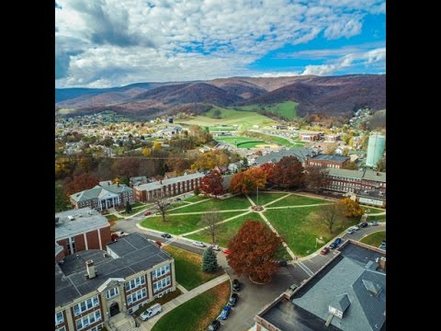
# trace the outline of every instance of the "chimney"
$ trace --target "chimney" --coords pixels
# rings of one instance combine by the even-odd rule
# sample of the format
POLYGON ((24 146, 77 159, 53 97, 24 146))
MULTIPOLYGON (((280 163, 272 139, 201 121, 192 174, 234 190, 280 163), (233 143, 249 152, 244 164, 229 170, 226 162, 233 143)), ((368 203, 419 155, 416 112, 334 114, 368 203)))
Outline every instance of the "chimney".
POLYGON ((380 269, 384 271, 386 268, 386 257, 381 257, 379 261, 379 265, 380 269))
POLYGON ((92 279, 96 277, 96 272, 93 260, 87 260, 86 263, 87 275, 88 279, 92 279))

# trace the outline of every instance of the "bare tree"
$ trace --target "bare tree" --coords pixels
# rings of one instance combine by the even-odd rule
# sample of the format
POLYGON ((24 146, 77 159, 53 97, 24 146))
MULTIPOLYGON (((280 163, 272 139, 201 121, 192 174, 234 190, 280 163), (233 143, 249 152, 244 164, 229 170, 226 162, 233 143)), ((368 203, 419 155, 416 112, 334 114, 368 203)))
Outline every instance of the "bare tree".
POLYGON ((154 200, 152 200, 157 208, 159 213, 160 213, 162 218, 162 222, 166 222, 166 215, 168 210, 170 206, 170 201, 169 203, 165 196, 159 195, 161 196, 157 196, 154 200))
POLYGON ((327 227, 330 234, 331 233, 332 234, 335 226, 341 224, 343 221, 343 215, 340 206, 335 203, 333 203, 328 205, 324 205, 319 208, 317 212, 317 221, 327 227))
POLYGON ((326 187, 328 180, 327 176, 329 172, 329 169, 324 166, 309 166, 305 168, 304 184, 306 188, 314 192, 318 192, 322 189, 326 187))
POLYGON ((207 234, 211 237, 213 245, 214 244, 216 244, 217 235, 219 234, 222 226, 222 224, 219 224, 223 219, 221 215, 217 209, 212 209, 211 212, 205 213, 207 214, 202 215, 201 221, 206 228, 205 230, 207 234))

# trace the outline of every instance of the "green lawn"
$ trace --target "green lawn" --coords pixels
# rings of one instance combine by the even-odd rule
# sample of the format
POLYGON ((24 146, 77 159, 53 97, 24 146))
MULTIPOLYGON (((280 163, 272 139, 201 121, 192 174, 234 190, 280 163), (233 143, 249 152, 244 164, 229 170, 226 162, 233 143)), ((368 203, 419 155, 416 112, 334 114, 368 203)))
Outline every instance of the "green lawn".
POLYGON ((288 195, 285 193, 275 193, 259 192, 258 200, 258 204, 257 201, 257 195, 255 194, 250 194, 249 197, 253 200, 255 204, 264 205, 283 196, 288 195))
POLYGON ((365 211, 367 213, 373 213, 371 214, 377 213, 381 213, 386 211, 386 209, 382 209, 368 206, 363 206, 362 204, 362 207, 365 211))
POLYGON ((195 195, 185 199, 185 201, 192 202, 197 202, 202 200, 207 199, 203 194, 201 194, 197 196, 195 195))
POLYGON ((210 132, 213 131, 235 131, 236 129, 236 127, 230 126, 210 126, 212 127, 208 127, 208 128, 210 132))
POLYGON ((368 216, 366 221, 370 222, 373 221, 385 221, 386 219, 386 214, 382 215, 378 215, 372 216, 368 216))
POLYGON ((230 283, 227 281, 199 295, 169 312, 160 318, 158 322, 153 326, 152 331, 199 331, 206 330, 209 324, 218 316, 230 297, 230 283))
POLYGON ((379 247, 384 239, 386 239, 386 232, 384 231, 379 232, 373 233, 363 238, 360 242, 376 247, 379 247))
MULTIPOLYGON (((168 215, 166 216, 167 222, 162 222, 161 216, 148 217, 141 222, 141 226, 148 228, 173 234, 178 235, 189 232, 193 231, 204 226, 201 222, 202 213, 197 215, 178 215, 172 216, 168 215)), ((221 213, 222 218, 226 219, 236 215, 241 212, 227 212, 225 213, 221 213)))
POLYGON ((260 133, 252 131, 247 131, 249 132, 245 133, 247 135, 254 138, 263 140, 264 141, 268 143, 279 144, 279 145, 291 147, 297 145, 297 143, 292 143, 286 139, 282 137, 275 136, 262 133, 260 133))
POLYGON ((256 140, 253 138, 242 136, 228 136, 224 137, 220 136, 218 136, 214 138, 218 141, 230 144, 236 146, 237 144, 249 142, 253 142, 256 140))
MULTIPOLYGON (((217 243, 222 247, 227 247, 230 240, 237 232, 244 222, 248 219, 257 220, 263 222, 263 221, 259 214, 253 212, 237 218, 233 220, 227 222, 220 225, 220 229, 219 234, 217 237, 217 243)), ((187 238, 204 242, 208 243, 212 243, 211 237, 205 230, 200 232, 187 236, 187 238)))
POLYGON ((291 101, 286 101, 286 102, 274 104, 274 105, 265 106, 264 109, 273 113, 277 114, 283 118, 290 120, 297 118, 296 110, 298 105, 298 103, 291 101))
POLYGON ((235 196, 224 200, 217 199, 213 199, 213 198, 208 201, 193 205, 191 205, 176 210, 175 213, 199 212, 204 211, 210 210, 216 208, 220 210, 248 209, 251 205, 248 200, 245 196, 235 196))
MULTIPOLYGON (((348 224, 335 228, 333 234, 329 234, 326 228, 318 224, 314 219, 313 212, 317 210, 318 206, 316 207, 309 207, 288 209, 268 210, 263 213, 275 228, 277 231, 284 239, 287 244, 295 254, 302 256, 308 255, 317 249, 316 244, 316 238, 322 236, 327 243, 329 240, 349 226, 348 224)), ((349 225, 358 223, 355 220, 349 225)))
POLYGON ((251 141, 240 143, 237 144, 237 148, 254 148, 260 145, 265 145, 265 142, 263 141, 257 140, 253 140, 251 141))
POLYGON ((269 126, 277 124, 277 122, 263 115, 258 114, 254 112, 240 111, 214 106, 213 108, 203 115, 195 117, 189 120, 182 121, 183 124, 194 124, 202 126, 218 126, 219 124, 232 125, 239 125, 239 130, 245 130, 253 127, 253 125, 265 126, 269 126), (219 109, 221 112, 221 119, 216 119, 212 118, 213 114, 216 109, 219 109))
POLYGON ((316 198, 312 198, 293 194, 275 203, 268 206, 269 207, 289 206, 298 205, 309 205, 325 203, 329 202, 329 201, 321 199, 316 198))
POLYGON ((104 216, 109 220, 117 221, 125 219, 121 217, 117 217, 116 215, 111 214, 109 215, 104 216))
POLYGON ((223 270, 219 270, 219 271, 213 274, 206 273, 201 270, 202 260, 202 256, 198 254, 190 252, 189 251, 171 246, 167 246, 162 249, 168 252, 172 255, 175 261, 175 267, 176 281, 189 291, 208 281, 224 273, 223 270))
POLYGON ((177 287, 176 290, 172 292, 170 292, 164 295, 160 298, 158 298, 144 305, 135 312, 132 314, 136 317, 137 317, 143 312, 153 305, 157 303, 163 305, 168 302, 172 300, 182 294, 182 293, 177 287))

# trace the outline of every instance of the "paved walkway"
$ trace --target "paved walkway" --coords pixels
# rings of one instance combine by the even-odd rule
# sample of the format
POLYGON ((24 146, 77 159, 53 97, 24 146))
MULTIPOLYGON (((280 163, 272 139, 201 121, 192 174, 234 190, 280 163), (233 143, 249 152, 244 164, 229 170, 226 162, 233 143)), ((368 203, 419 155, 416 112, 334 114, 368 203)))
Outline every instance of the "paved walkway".
POLYGON ((162 306, 162 312, 154 317, 144 322, 141 322, 140 330, 151 330, 153 326, 157 323, 157 321, 167 313, 172 310, 200 294, 226 281, 230 279, 228 274, 223 274, 225 275, 220 276, 189 291, 168 302, 162 306))

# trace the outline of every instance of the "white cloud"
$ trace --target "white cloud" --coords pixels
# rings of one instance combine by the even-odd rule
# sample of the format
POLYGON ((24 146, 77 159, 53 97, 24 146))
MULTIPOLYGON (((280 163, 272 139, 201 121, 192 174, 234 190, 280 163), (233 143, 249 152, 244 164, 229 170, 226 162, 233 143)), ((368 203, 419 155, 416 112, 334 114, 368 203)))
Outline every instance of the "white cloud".
POLYGON ((157 81, 213 78, 223 76, 252 75, 252 71, 246 68, 251 63, 272 51, 288 44, 299 44, 311 41, 322 32, 330 39, 353 36, 361 31, 363 16, 377 6, 377 12, 384 1, 370 0, 363 1, 329 0, 315 0, 293 3, 287 0, 266 0, 259 3, 248 0, 231 1, 227 6, 224 0, 61 0, 57 2, 62 9, 56 9, 56 51, 58 71, 56 85, 60 87, 79 86, 110 86, 128 84, 137 81, 157 81), (343 7, 341 1, 347 3, 343 7))
POLYGON ((321 65, 310 65, 306 66, 305 70, 300 75, 328 75, 337 72, 342 69, 350 67, 363 66, 365 67, 374 65, 378 68, 384 68, 385 64, 386 54, 386 48, 382 47, 368 51, 348 54, 339 58, 332 63, 321 65))

